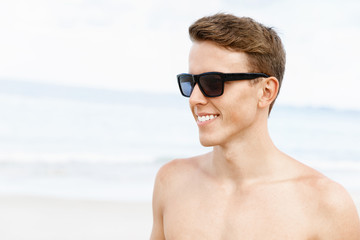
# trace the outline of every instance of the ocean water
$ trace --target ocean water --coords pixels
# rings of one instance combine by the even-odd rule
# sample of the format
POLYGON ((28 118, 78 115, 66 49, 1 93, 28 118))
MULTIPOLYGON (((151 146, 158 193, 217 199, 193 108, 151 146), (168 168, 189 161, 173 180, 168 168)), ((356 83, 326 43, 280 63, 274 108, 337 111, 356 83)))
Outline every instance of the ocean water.
MULTIPOLYGON (((177 94, 168 94, 116 91, 55 85, 11 80, 0 80, 0 194, 36 195, 69 198, 77 198, 134 201, 150 201, 155 174, 161 165, 174 158, 196 155, 212 150, 200 145, 198 141, 197 128, 188 109, 188 100, 177 94)), ((350 192, 356 194, 360 193, 360 111, 340 110, 321 108, 280 106, 274 108, 269 120, 270 133, 276 145, 286 153, 315 168, 344 185, 350 192)))

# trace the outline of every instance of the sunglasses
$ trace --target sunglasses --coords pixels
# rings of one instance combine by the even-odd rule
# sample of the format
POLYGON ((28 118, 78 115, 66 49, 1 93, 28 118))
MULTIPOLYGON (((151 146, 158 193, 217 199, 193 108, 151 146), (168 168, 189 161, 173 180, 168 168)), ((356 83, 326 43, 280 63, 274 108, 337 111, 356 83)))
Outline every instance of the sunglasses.
POLYGON ((270 76, 262 73, 230 73, 210 72, 199 74, 198 75, 188 74, 185 73, 177 75, 178 84, 182 95, 189 98, 196 84, 198 84, 199 87, 204 96, 209 97, 217 97, 222 95, 224 91, 224 82, 228 81, 249 80, 255 79, 260 77, 264 77, 266 78, 270 76))

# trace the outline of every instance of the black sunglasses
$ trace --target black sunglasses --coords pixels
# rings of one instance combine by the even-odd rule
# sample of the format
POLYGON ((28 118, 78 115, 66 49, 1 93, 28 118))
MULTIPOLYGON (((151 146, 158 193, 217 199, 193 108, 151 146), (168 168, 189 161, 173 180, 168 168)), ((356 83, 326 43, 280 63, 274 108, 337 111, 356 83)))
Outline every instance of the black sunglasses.
POLYGON ((222 95, 224 91, 224 82, 227 81, 248 80, 255 79, 260 77, 264 77, 266 78, 270 76, 262 73, 228 73, 213 72, 209 72, 196 75, 184 73, 177 75, 178 84, 182 95, 189 98, 196 84, 198 84, 199 87, 204 96, 209 97, 217 97, 222 95))

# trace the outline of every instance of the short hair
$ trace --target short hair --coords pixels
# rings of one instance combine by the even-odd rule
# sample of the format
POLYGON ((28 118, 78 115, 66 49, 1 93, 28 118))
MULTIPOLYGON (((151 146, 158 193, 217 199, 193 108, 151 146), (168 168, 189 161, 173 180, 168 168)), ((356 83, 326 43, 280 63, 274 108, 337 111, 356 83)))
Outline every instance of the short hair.
MULTIPOLYGON (((280 89, 285 69, 286 56, 284 48, 280 38, 274 29, 263 25, 248 17, 239 17, 229 14, 219 13, 214 15, 201 18, 193 23, 189 28, 189 33, 191 41, 211 41, 218 45, 227 49, 243 52, 247 54, 249 63, 250 71, 264 73, 270 76, 276 77, 279 82, 279 91, 280 89)), ((274 99, 269 108, 269 115, 275 101, 274 99)))

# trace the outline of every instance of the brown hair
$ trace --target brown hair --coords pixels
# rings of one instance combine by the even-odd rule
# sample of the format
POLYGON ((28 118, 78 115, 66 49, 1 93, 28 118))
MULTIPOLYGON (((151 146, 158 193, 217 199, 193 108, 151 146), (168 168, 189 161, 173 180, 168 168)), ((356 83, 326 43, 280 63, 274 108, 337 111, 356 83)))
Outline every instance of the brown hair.
MULTIPOLYGON (((222 47, 232 50, 245 52, 248 56, 250 67, 252 72, 260 72, 277 78, 279 82, 279 91, 281 85, 285 69, 285 61, 286 63, 285 51, 280 38, 273 28, 267 27, 247 17, 239 17, 229 14, 218 13, 214 15, 201 18, 192 24, 189 28, 189 34, 192 41, 211 41, 222 47)), ((269 110, 269 115, 275 101, 275 99, 271 104, 269 110)))

